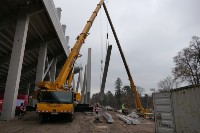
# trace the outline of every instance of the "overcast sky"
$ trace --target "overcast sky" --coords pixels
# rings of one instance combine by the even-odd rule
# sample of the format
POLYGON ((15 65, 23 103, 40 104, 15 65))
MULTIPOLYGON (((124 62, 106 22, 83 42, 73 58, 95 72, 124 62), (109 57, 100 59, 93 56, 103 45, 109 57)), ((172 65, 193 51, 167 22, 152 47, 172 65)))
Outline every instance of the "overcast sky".
MULTIPOLYGON (((200 4, 200 0, 106 0, 107 7, 116 31, 130 69, 135 85, 145 88, 146 92, 149 93, 149 88, 157 88, 157 83, 170 75, 173 67, 174 67, 173 58, 179 51, 188 46, 192 36, 196 35, 200 37, 200 19, 199 14, 200 10, 199 6, 200 4)), ((100 91, 101 57, 105 62, 106 50, 106 35, 108 30, 109 36, 109 42, 113 46, 105 90, 105 92, 109 91, 114 92, 114 84, 118 76, 122 79, 123 85, 129 85, 128 78, 112 33, 110 27, 107 28, 107 20, 103 8, 102 8, 94 22, 90 31, 90 34, 87 38, 81 50, 82 57, 76 61, 83 66, 87 63, 87 52, 88 48, 92 48, 92 73, 91 92, 92 94, 100 91)), ((66 24, 67 26, 66 35, 70 37, 69 46, 73 47, 76 38, 81 32, 96 6, 100 0, 54 0, 55 6, 62 8, 61 19, 61 24, 66 24)))

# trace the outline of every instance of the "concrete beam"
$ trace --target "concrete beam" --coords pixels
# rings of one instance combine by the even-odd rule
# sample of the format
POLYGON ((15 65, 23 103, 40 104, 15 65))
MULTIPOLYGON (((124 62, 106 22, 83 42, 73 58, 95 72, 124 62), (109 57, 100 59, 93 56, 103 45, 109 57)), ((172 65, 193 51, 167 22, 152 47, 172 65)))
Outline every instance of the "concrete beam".
POLYGON ((0 36, 4 38, 6 40, 11 44, 13 43, 12 39, 8 37, 4 34, 0 32, 0 36))
POLYGON ((59 40, 60 41, 65 52, 67 56, 69 55, 70 51, 68 48, 68 46, 64 33, 63 33, 61 25, 59 19, 56 8, 55 7, 53 0, 42 0, 43 3, 47 11, 48 15, 54 26, 56 32, 58 36, 59 40))
POLYGON ((37 67, 37 62, 36 62, 32 64, 27 66, 22 69, 22 75, 23 75, 31 71, 37 67))
POLYGON ((28 30, 29 18, 27 10, 27 8, 20 8, 16 28, 13 46, 11 58, 7 79, 4 97, 4 102, 1 116, 1 120, 10 120, 14 118, 15 114, 16 103, 18 92, 20 79, 22 66, 24 53, 27 35, 28 30))
POLYGON ((24 52, 28 52, 34 49, 39 48, 41 44, 45 44, 46 43, 47 44, 55 40, 57 40, 57 37, 51 34, 47 34, 46 36, 45 34, 46 38, 45 36, 43 41, 39 40, 33 41, 35 42, 30 42, 27 44, 25 45, 27 45, 25 50, 27 50, 24 52))
POLYGON ((8 26, 13 24, 17 22, 16 21, 17 17, 16 19, 17 14, 15 13, 9 13, 11 14, 6 14, 3 16, 1 16, 0 25, 0 30, 4 29, 4 28, 8 27, 8 26))
MULTIPOLYGON (((40 5, 36 3, 32 3, 29 8, 29 16, 31 17, 35 15, 39 14, 45 11, 45 9, 41 6, 43 5, 39 6, 40 5)), ((33 1, 31 2, 35 2, 37 1, 33 1)))
MULTIPOLYGON (((0 30, 1 30, 7 27, 16 23, 17 21, 17 12, 19 11, 14 11, 8 14, 3 15, 5 16, 1 16, 0 23, 0 30)), ((29 17, 36 15, 44 11, 46 10, 44 9, 43 8, 39 6, 34 6, 37 4, 32 4, 29 8, 28 15, 29 13, 29 17)))
POLYGON ((36 33, 41 39, 41 40, 45 40, 44 39, 39 30, 35 25, 35 24, 30 21, 30 25, 31 25, 33 29, 36 33))
POLYGON ((1 40, 0 41, 1 47, 4 47, 7 49, 12 49, 12 45, 10 45, 6 43, 1 40), (3 45, 4 46, 2 46, 2 45, 3 45))
MULTIPOLYGON (((42 40, 39 41, 37 41, 30 43, 26 44, 25 54, 28 54, 26 53, 30 52, 35 49, 39 48, 42 43, 48 43, 46 44, 50 43, 52 41, 58 39, 54 37, 56 36, 48 35, 50 37, 44 40, 44 42, 40 41, 42 40)), ((0 57, 0 65, 2 65, 10 61, 11 53, 10 51, 8 54, 7 52, 7 54, 0 57)))
POLYGON ((22 81, 20 82, 20 86, 26 86, 30 83, 35 83, 35 77, 31 77, 31 78, 25 80, 27 81, 22 81))
MULTIPOLYGON (((28 83, 35 82, 35 77, 35 76, 28 79, 25 80, 27 81, 22 81, 20 82, 20 86, 26 86, 28 83)), ((27 66, 27 68, 30 68, 22 71, 22 75, 31 71, 34 69, 36 69, 37 66, 35 65, 32 66, 34 67, 27 66)), ((59 56, 60 56, 62 55, 57 55, 56 57, 55 55, 55 60, 53 61, 56 61, 59 56)), ((1 78, 0 80, 0 85, 1 83, 1 78)), ((36 64, 38 63, 33 63, 36 64)), ((53 65, 53 64, 52 63, 52 65, 53 65)), ((56 68, 56 70, 57 70, 57 69, 56 68)), ((56 71, 55 72, 56 74, 56 71)), ((55 76, 56 76, 56 75, 55 74, 55 76)), ((6 77, 5 78, 6 80, 6 77)), ((55 79, 55 78, 54 77, 54 79, 55 79)), ((5 81, 4 80, 4 82, 5 82, 5 81)))
POLYGON ((6 63, 10 60, 11 56, 11 52, 8 52, 8 53, 0 57, 0 66, 6 63))
MULTIPOLYGON (((22 76, 27 73, 28 73, 34 69, 36 69, 37 65, 37 61, 36 63, 34 63, 31 65, 29 65, 22 69, 21 74, 22 76)), ((0 84, 5 84, 7 77, 5 76, 0 79, 0 84)))

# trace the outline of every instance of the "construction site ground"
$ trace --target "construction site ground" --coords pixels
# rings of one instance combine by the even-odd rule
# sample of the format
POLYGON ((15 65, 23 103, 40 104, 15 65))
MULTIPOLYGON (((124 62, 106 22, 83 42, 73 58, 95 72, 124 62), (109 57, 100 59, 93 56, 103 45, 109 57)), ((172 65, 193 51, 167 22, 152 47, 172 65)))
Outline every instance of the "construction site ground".
POLYGON ((138 119, 142 122, 141 123, 140 125, 128 125, 122 121, 117 118, 116 113, 117 112, 110 111, 107 113, 111 114, 114 120, 114 123, 110 124, 106 122, 106 121, 101 114, 101 112, 99 117, 101 122, 95 122, 95 114, 86 114, 81 112, 77 112, 76 111, 74 120, 71 122, 67 121, 64 119, 54 119, 43 122, 40 122, 38 115, 34 112, 27 112, 24 116, 24 117, 20 119, 17 115, 14 120, 6 121, 0 121, 0 132, 3 133, 154 133, 155 131, 155 126, 154 121, 141 118, 138 119))

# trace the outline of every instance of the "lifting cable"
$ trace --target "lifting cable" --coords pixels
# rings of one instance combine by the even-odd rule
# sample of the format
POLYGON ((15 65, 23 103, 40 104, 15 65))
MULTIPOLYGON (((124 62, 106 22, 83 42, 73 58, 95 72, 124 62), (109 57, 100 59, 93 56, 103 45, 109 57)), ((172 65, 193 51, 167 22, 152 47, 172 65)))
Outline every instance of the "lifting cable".
MULTIPOLYGON (((107 19, 106 18, 107 22, 107 32, 106 45, 106 51, 108 49, 109 43, 109 31, 108 26, 109 28, 109 23, 107 19)), ((106 0, 106 4, 108 8, 108 0, 106 0)))

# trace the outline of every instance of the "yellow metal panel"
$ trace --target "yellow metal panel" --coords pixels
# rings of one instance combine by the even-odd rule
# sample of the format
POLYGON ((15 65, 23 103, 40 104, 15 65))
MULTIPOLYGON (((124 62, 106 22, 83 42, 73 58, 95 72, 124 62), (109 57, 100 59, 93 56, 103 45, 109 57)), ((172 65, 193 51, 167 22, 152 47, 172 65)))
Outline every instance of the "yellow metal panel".
POLYGON ((43 111, 52 112, 57 111, 55 112, 68 111, 73 112, 73 104, 61 104, 57 103, 59 104, 52 103, 54 104, 48 103, 38 103, 37 106, 37 110, 35 111, 39 111, 42 112, 43 111))

